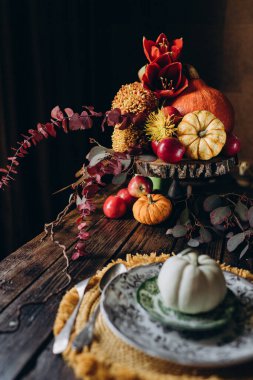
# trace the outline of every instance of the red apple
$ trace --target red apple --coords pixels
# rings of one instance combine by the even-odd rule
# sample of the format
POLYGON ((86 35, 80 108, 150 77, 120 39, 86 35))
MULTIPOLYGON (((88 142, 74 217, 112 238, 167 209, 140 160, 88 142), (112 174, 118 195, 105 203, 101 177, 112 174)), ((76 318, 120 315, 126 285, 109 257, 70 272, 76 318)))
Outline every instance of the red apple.
POLYGON ((127 210, 127 206, 126 202, 120 197, 118 196, 110 195, 105 201, 103 205, 103 211, 104 213, 108 218, 117 219, 121 217, 126 214, 127 210))
POLYGON ((127 188, 124 188, 120 190, 119 191, 116 195, 123 199, 129 208, 131 208, 133 204, 136 200, 137 199, 132 196, 131 196, 127 188))
POLYGON ((160 141, 151 141, 151 147, 153 151, 154 154, 157 155, 157 150, 159 142, 160 141))
POLYGON ((175 138, 167 138, 160 141, 158 147, 157 152, 157 156, 162 160, 167 163, 176 163, 182 160, 183 156, 185 152, 185 147, 181 144, 179 140, 175 138))
POLYGON ((229 157, 234 156, 240 151, 241 147, 241 145, 240 141, 235 135, 231 134, 227 134, 227 137, 226 142, 223 148, 223 153, 227 156, 229 157))
POLYGON ((150 178, 138 175, 135 175, 130 181, 128 185, 128 190, 131 196, 138 198, 144 195, 146 195, 152 192, 153 186, 153 184, 150 178))
POLYGON ((175 124, 177 124, 180 120, 181 122, 182 115, 180 113, 175 107, 171 106, 166 106, 162 108, 163 112, 164 112, 165 116, 170 116, 174 115, 175 119, 175 124))

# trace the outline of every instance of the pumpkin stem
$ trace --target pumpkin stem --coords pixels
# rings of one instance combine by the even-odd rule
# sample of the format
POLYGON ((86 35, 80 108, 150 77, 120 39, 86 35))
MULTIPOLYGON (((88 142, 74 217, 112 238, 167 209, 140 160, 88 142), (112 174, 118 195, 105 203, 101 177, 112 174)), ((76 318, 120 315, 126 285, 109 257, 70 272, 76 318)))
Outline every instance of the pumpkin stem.
POLYGON ((206 134, 206 130, 202 130, 204 131, 201 131, 198 133, 199 137, 204 137, 206 134))
POLYGON ((156 203, 155 202, 153 199, 151 194, 147 194, 148 199, 149 203, 150 204, 156 203))
POLYGON ((200 77, 197 71, 194 66, 193 66, 189 64, 184 65, 186 66, 188 73, 189 78, 192 79, 200 79, 200 77))

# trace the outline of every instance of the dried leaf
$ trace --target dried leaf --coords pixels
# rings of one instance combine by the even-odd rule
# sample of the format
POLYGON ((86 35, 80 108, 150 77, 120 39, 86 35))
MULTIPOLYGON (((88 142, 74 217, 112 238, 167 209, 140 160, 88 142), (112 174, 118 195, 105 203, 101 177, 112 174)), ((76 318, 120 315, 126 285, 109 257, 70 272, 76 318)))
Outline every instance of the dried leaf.
POLYGON ((218 225, 222 223, 230 217, 232 213, 231 208, 228 206, 222 206, 224 207, 219 207, 213 210, 210 214, 210 219, 212 224, 214 225, 218 225))
POLYGON ((112 155, 111 154, 105 151, 96 155, 90 160, 89 167, 92 167, 98 164, 98 163, 106 158, 108 158, 112 155))
POLYGON ((246 222, 248 221, 248 207, 239 200, 237 203, 236 207, 235 208, 235 213, 237 214, 241 221, 246 222))
POLYGON ((199 239, 195 238, 196 239, 191 238, 187 243, 188 246, 193 247, 194 247, 194 248, 199 246, 200 244, 200 243, 199 239))
POLYGON ((201 227, 200 230, 200 242, 204 243, 208 243, 212 241, 212 235, 209 230, 203 227, 201 227))
POLYGON ((243 232, 235 235, 230 238, 229 239, 227 242, 227 248, 229 252, 231 252, 235 250, 245 239, 245 233, 243 232))
POLYGON ((218 195, 214 194, 210 196, 209 196, 205 199, 203 203, 203 207, 206 212, 210 212, 222 205, 222 200, 218 195))
POLYGON ((93 160, 91 159, 96 156, 96 155, 101 153, 108 152, 107 148, 100 146, 94 146, 89 152, 86 156, 86 157, 89 161, 93 160))

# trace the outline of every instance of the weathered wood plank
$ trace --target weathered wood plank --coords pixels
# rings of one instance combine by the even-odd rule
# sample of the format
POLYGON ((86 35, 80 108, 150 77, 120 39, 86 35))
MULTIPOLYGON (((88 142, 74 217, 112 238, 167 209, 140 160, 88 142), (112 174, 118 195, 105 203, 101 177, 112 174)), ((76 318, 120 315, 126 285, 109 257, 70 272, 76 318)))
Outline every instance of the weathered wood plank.
POLYGON ((52 352, 53 341, 52 339, 43 351, 36 362, 34 367, 29 371, 30 365, 20 374, 19 378, 23 380, 38 380, 36 379, 44 380, 55 379, 55 380, 59 379, 66 380, 76 380, 74 373, 71 368, 69 368, 63 360, 61 356, 57 355, 53 355, 52 352))
MULTIPOLYGON (((42 242, 39 242, 43 235, 42 233, 6 258, 0 262, 0 271, 1 275, 0 284, 0 312, 25 289, 62 255, 62 250, 48 238, 42 242)), ((68 248, 72 246, 75 243, 77 234, 76 221, 78 215, 76 211, 74 211, 67 215, 60 229, 59 228, 54 237, 68 248)), ((88 227, 93 225, 104 216, 101 209, 104 199, 112 190, 112 187, 106 189, 97 201, 98 209, 96 213, 87 218, 88 227)))
POLYGON ((145 253, 147 254, 153 252, 162 253, 160 252, 169 253, 172 251, 175 239, 173 237, 166 235, 166 231, 169 227, 161 226, 151 226, 139 224, 137 229, 133 233, 129 239, 118 254, 117 257, 123 257, 127 254, 130 253, 134 254, 138 252, 139 253, 145 253))
MULTIPOLYGON (((22 310, 21 319, 21 323, 17 332, 10 334, 1 334, 0 339, 0 345, 5 348, 0 354, 0 363, 4 363, 0 366, 0 378, 9 379, 14 379, 47 338, 50 334, 58 305, 63 294, 61 293, 50 298, 46 304, 32 305, 26 307, 22 310)), ((69 272, 73 276, 73 280, 69 287, 78 281, 93 274, 99 268, 105 264, 124 244, 133 230, 138 223, 129 218, 109 221, 104 218, 91 228, 92 238, 87 245, 87 249, 90 253, 89 257, 72 263, 69 272), (124 231, 124 234, 120 234, 119 231, 124 231)), ((18 305, 28 301, 36 300, 62 286, 66 280, 62 270, 64 266, 64 261, 61 256, 53 265, 14 301, 6 308, 2 314, 1 319, 3 327, 7 325, 9 319, 15 312, 18 305)))

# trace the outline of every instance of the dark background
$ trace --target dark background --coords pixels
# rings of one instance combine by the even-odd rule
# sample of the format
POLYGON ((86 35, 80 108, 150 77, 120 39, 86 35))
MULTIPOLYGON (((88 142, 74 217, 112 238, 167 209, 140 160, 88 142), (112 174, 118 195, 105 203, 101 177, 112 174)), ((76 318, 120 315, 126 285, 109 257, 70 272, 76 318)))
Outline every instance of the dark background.
MULTIPOLYGON (((45 122, 49 120, 52 107, 58 104, 62 107, 69 106, 80 112, 82 105, 94 105, 99 112, 109 109, 113 97, 121 85, 137 80, 137 71, 146 62, 142 47, 142 35, 154 40, 162 31, 171 39, 184 36, 184 61, 194 64, 205 81, 225 92, 231 100, 236 110, 237 126, 236 132, 243 141, 242 157, 250 160, 253 141, 253 116, 252 112, 253 92, 253 0, 201 0, 197 1, 145 0, 114 1, 70 0, 0 0, 0 167, 6 164, 5 157, 11 154, 10 147, 15 145, 20 133, 35 127, 38 121, 45 122)), ((22 160, 17 178, 10 188, 0 193, 0 257, 6 255, 41 231, 45 222, 52 220, 68 200, 68 193, 52 196, 54 191, 72 182, 75 171, 79 168, 88 149, 88 137, 92 135, 108 145, 110 130, 103 137, 97 127, 88 132, 58 133, 57 139, 52 138, 31 149, 28 157, 22 160)))

